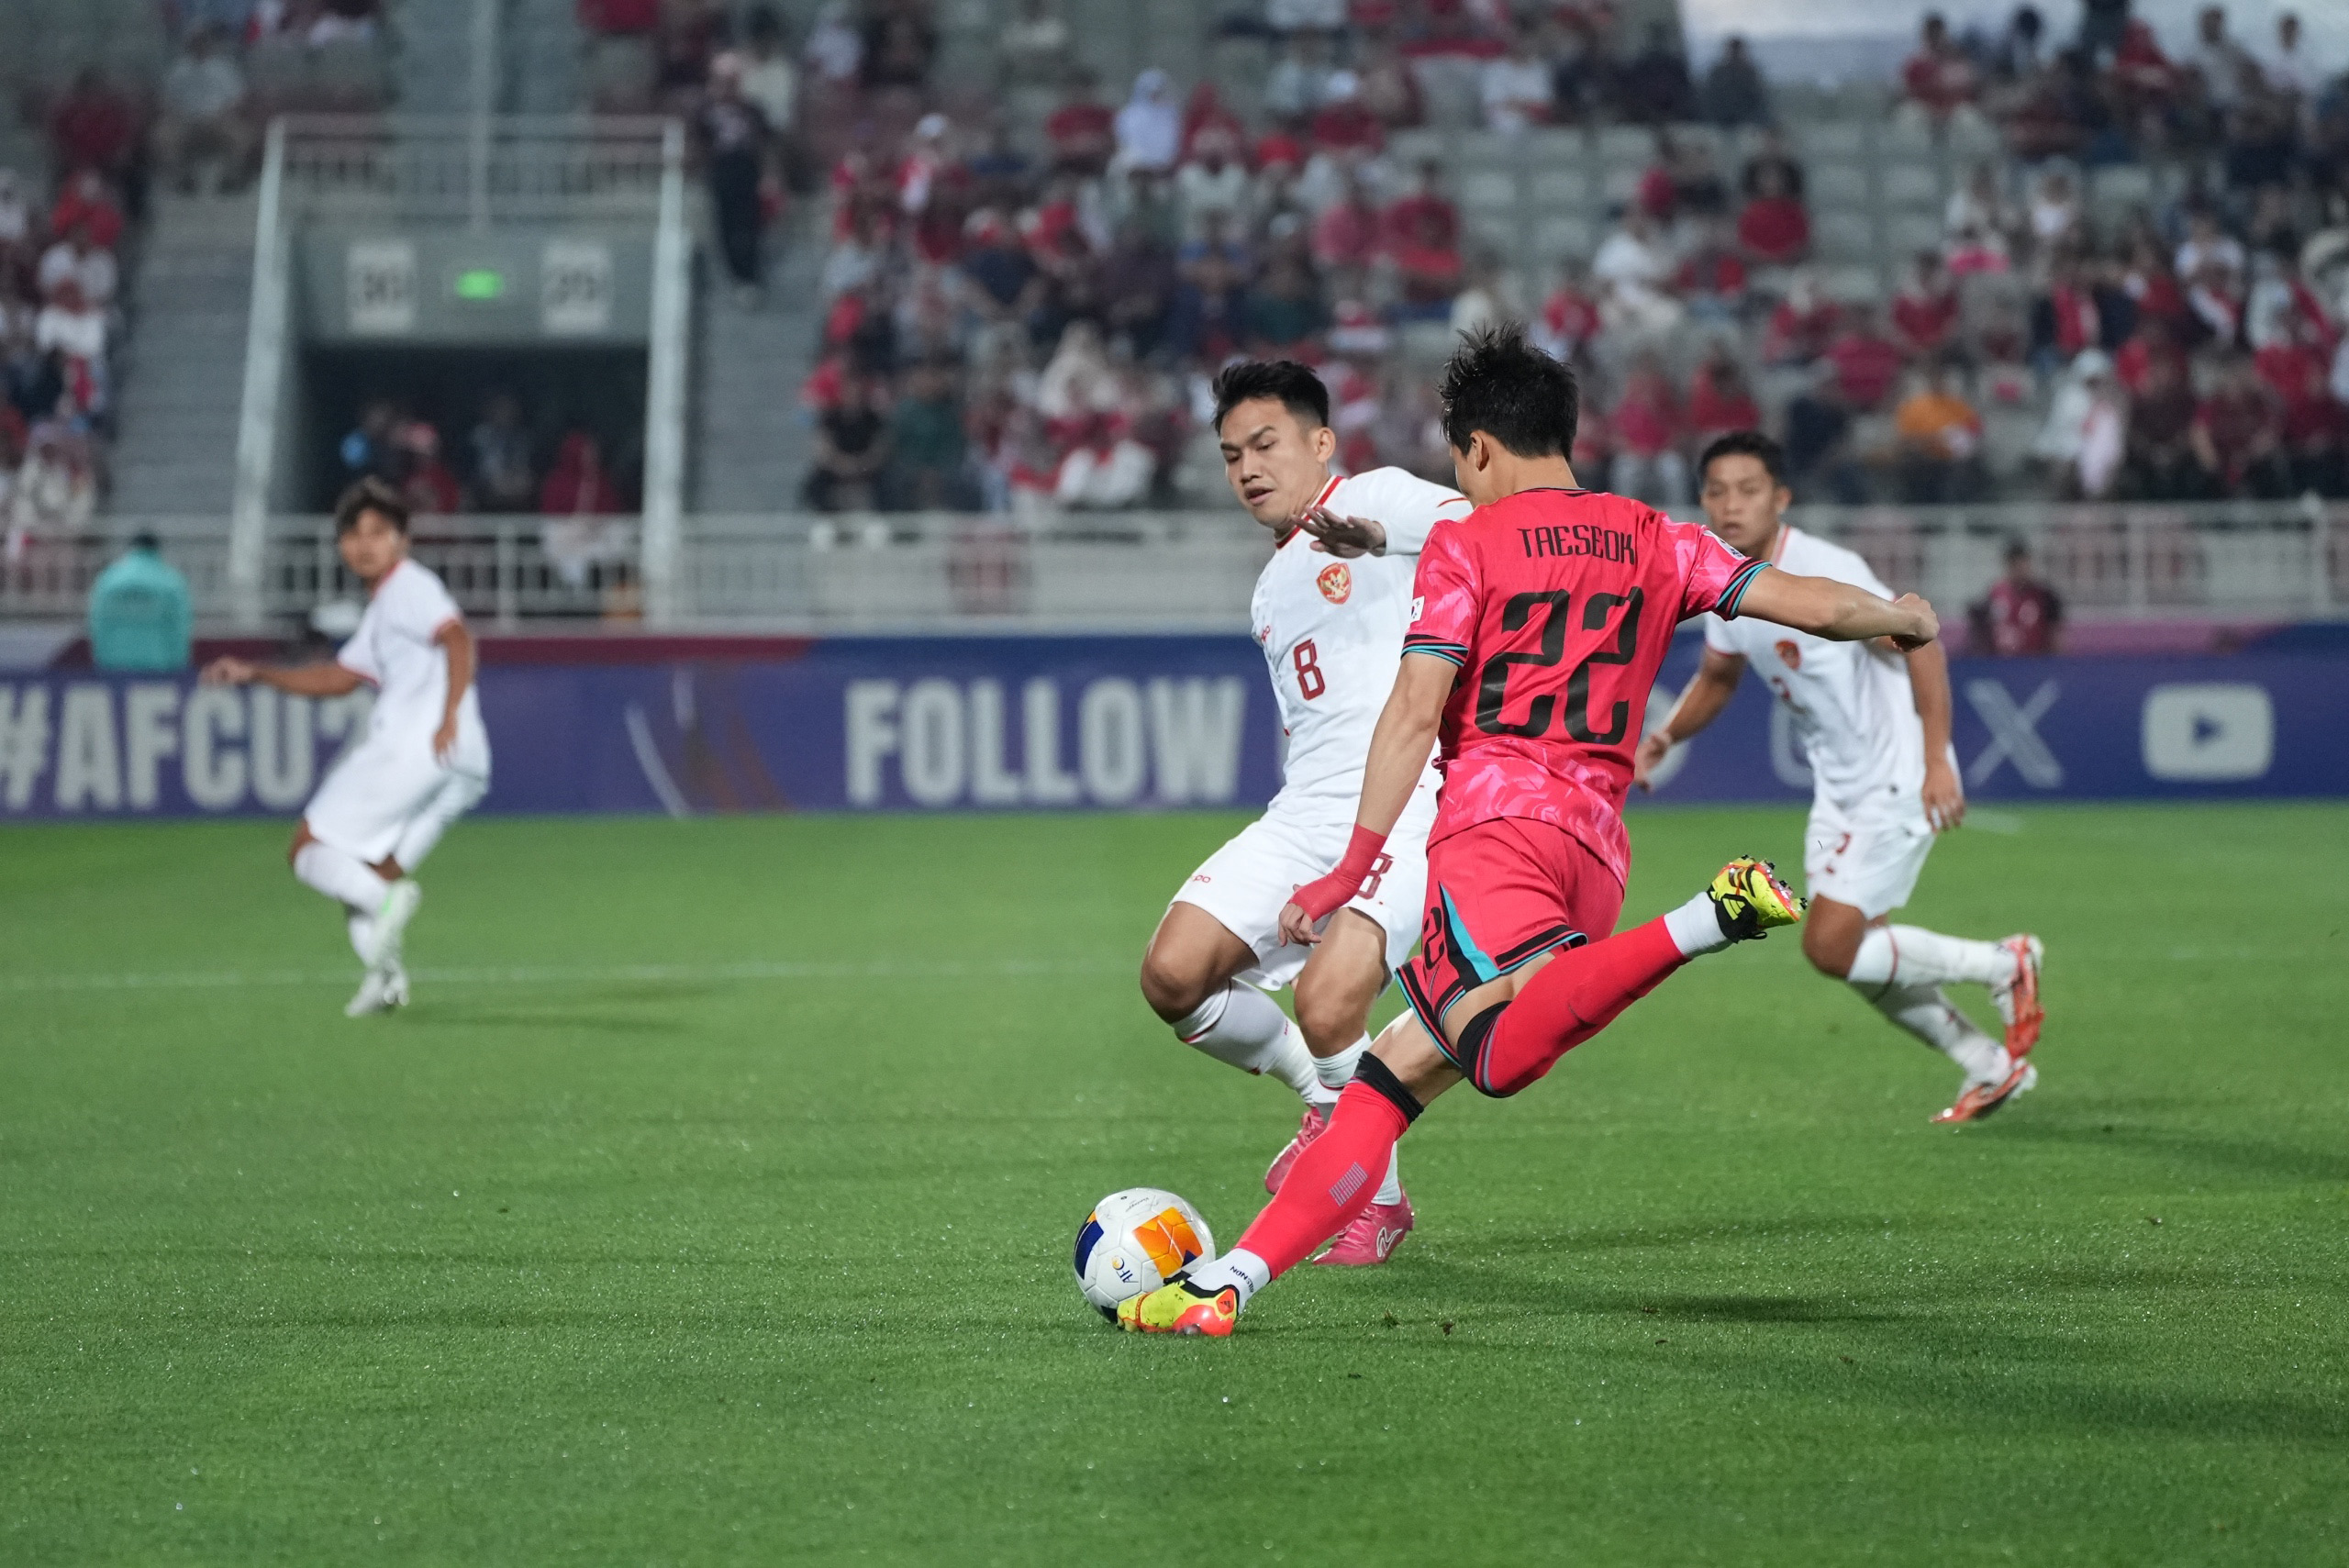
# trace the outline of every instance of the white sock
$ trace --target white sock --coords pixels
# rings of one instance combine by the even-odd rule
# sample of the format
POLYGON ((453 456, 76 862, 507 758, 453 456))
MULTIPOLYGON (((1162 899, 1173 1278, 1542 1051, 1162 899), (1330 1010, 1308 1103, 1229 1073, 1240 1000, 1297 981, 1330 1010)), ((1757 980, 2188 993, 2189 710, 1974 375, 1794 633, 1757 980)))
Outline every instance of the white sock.
POLYGON ((2012 1066, 2003 1045, 1979 1029, 1946 998, 1938 985, 1898 985, 1876 993, 1873 987, 1860 987, 1878 1010, 1894 1023, 1952 1059, 1965 1070, 1969 1083, 1999 1082, 2012 1066))
POLYGON ((304 845, 293 861, 297 880, 340 903, 371 917, 381 909, 390 884, 356 857, 315 840, 304 845))
POLYGON ((1311 1104, 1321 1086, 1302 1035, 1267 994, 1236 980, 1210 996, 1197 1011, 1172 1026, 1185 1042, 1220 1061, 1248 1072, 1277 1077, 1311 1104))
POLYGON ((1670 911, 1664 917, 1669 932, 1684 957, 1693 957, 1719 951, 1731 945, 1731 940, 1722 930, 1716 906, 1708 893, 1701 892, 1687 903, 1670 911))
POLYGON ((1243 1307, 1253 1294, 1270 1282, 1272 1275, 1268 1265, 1262 1258, 1244 1249, 1235 1248, 1215 1260, 1192 1270, 1186 1277, 1197 1287, 1210 1294, 1230 1286, 1238 1291, 1239 1305, 1243 1307))
POLYGON ((1957 938, 1909 926, 1870 927, 1865 933, 1847 978, 1855 984, 1929 985, 1946 983, 2001 984, 2013 978, 2015 957, 1995 942, 1957 938))
POLYGON ((373 961, 376 926, 373 915, 347 908, 347 929, 353 951, 362 962, 373 964, 373 961))
POLYGON ((1375 1203, 1381 1205, 1399 1204, 1404 1197, 1399 1177, 1399 1148, 1390 1152, 1390 1161, 1384 1180, 1374 1199, 1375 1203))
POLYGON ((1332 1102, 1353 1078, 1361 1057, 1372 1042, 1366 1032, 1350 1045, 1331 1055, 1313 1058, 1313 1064, 1319 1084, 1327 1093, 1315 1098, 1315 1103, 1325 1106, 1332 1102))

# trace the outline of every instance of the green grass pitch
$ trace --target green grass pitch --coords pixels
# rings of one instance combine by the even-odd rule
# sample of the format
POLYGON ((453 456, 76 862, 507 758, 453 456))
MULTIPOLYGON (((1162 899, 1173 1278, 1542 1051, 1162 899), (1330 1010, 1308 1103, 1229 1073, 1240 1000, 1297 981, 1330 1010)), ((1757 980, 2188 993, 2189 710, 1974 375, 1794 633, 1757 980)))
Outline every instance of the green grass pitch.
MULTIPOLYGON (((2349 1562, 2348 808, 2030 809, 1940 847, 1910 917, 1961 933, 2043 932, 2052 1012, 2039 1091, 1978 1128, 1929 1129, 1956 1075, 1775 940, 1692 967, 1514 1104, 1447 1097, 1404 1145, 1421 1229, 1383 1272, 1298 1271, 1221 1344, 1119 1337, 1082 1307, 1069 1274, 1070 1237, 1095 1196, 1144 1182, 1189 1195, 1228 1244, 1260 1204, 1260 1170, 1293 1125, 1289 1096, 1184 1050, 1142 1007, 1131 969, 1165 896, 1238 817, 473 821, 427 869, 412 1010, 352 1024, 339 1015, 354 976, 337 920, 284 872, 279 825, 11 829, 0 835, 0 1563, 1831 1563, 2349 1562)), ((1645 812, 1626 918, 1651 916, 1746 848, 1798 860, 1791 812, 1645 812)))

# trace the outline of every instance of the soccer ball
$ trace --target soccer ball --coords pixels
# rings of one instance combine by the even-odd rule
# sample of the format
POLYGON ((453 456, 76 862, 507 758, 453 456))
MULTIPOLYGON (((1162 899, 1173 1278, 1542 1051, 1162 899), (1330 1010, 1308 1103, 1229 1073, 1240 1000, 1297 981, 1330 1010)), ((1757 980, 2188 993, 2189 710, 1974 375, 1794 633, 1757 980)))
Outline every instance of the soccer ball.
POLYGON ((1074 1266, 1078 1286, 1089 1303, 1113 1322, 1119 1303, 1155 1289, 1215 1255, 1212 1237, 1205 1219, 1188 1201, 1164 1189, 1140 1187, 1112 1193, 1100 1200, 1080 1227, 1074 1244, 1074 1266))

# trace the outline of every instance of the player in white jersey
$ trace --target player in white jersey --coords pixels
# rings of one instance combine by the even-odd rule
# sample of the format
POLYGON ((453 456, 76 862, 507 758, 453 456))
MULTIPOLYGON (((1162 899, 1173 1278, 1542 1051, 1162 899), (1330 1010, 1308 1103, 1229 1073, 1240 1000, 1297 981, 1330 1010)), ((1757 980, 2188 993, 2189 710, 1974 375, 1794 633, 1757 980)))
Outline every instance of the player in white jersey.
MULTIPOLYGON (((1176 895, 1152 939, 1141 973, 1144 997, 1186 1042, 1236 1067, 1281 1078, 1306 1101, 1300 1130, 1266 1172, 1266 1188, 1275 1191, 1298 1152, 1319 1134, 1366 1045, 1368 1012, 1418 939, 1426 873, 1425 840, 1435 812, 1439 778, 1431 764, 1360 895, 1330 917, 1319 946, 1286 945, 1277 924, 1296 887, 1322 876, 1349 845, 1371 735, 1395 679, 1411 612, 1417 554, 1433 526, 1471 509, 1459 494, 1390 467, 1343 478, 1330 472, 1336 448, 1326 389, 1309 367, 1286 361, 1232 364, 1218 378, 1216 428, 1232 489, 1245 509, 1280 540, 1252 596, 1252 628, 1265 655, 1287 744, 1284 784, 1264 815, 1208 859, 1176 895), (1295 1025, 1265 991, 1294 985, 1295 1025)), ((1383 1263, 1413 1224, 1409 1205, 1391 1163, 1376 1199, 1319 1261, 1338 1264, 1383 1263)))
POLYGON ((338 762, 308 803, 292 842, 291 860, 299 881, 345 906, 349 940, 367 971, 345 1014, 357 1017, 406 1004, 409 987, 402 959, 402 937, 422 897, 412 874, 451 825, 482 798, 489 784, 490 753, 473 683, 475 648, 457 606, 438 575, 408 558, 408 508, 397 491, 370 479, 346 492, 336 509, 337 548, 345 564, 369 589, 369 603, 357 629, 332 662, 289 667, 262 667, 234 657, 217 660, 203 672, 205 681, 224 684, 257 682, 293 695, 317 697, 344 695, 365 684, 376 688, 366 735, 338 762))
MULTIPOLYGON (((1912 892, 1937 832, 1958 826, 1966 806, 1950 741, 1951 696, 1946 658, 1937 642, 1905 654, 1871 643, 1834 643, 1760 619, 1708 620, 1701 666, 1667 719, 1642 740, 1634 777, 1643 784, 1672 746, 1699 732, 1725 707, 1748 665, 1754 667, 1789 713, 1814 774, 1814 802, 1806 834, 1805 869, 1811 908, 1804 925, 1803 952, 1822 973, 1847 982, 1890 1020, 1957 1062, 1965 1075, 1956 1101, 1932 1119, 1962 1123, 1988 1114, 2037 1082, 2028 1055, 2039 1036, 2041 941, 2026 933, 1994 941, 1965 940, 1887 920, 1912 892), (2006 1025, 2003 1042, 1984 1033, 1942 993, 1950 982, 1986 984, 2006 1025)), ((1787 526, 1782 517, 1791 500, 1777 444, 1756 432, 1737 432, 1713 442, 1700 462, 1701 499, 1713 531, 1738 551, 1807 575, 1837 579, 1889 598, 1891 593, 1856 553, 1787 526)))

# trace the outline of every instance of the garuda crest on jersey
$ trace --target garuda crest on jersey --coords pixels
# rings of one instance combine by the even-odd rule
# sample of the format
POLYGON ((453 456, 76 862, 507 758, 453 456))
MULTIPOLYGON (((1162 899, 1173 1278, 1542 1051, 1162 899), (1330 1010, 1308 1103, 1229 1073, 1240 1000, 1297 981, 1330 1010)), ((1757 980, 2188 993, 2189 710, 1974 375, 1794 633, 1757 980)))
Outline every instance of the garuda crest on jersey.
POLYGON ((1317 577, 1317 584, 1324 598, 1333 604, 1343 604, 1350 598, 1352 590, 1351 571, 1344 562, 1336 562, 1323 569, 1317 577))

